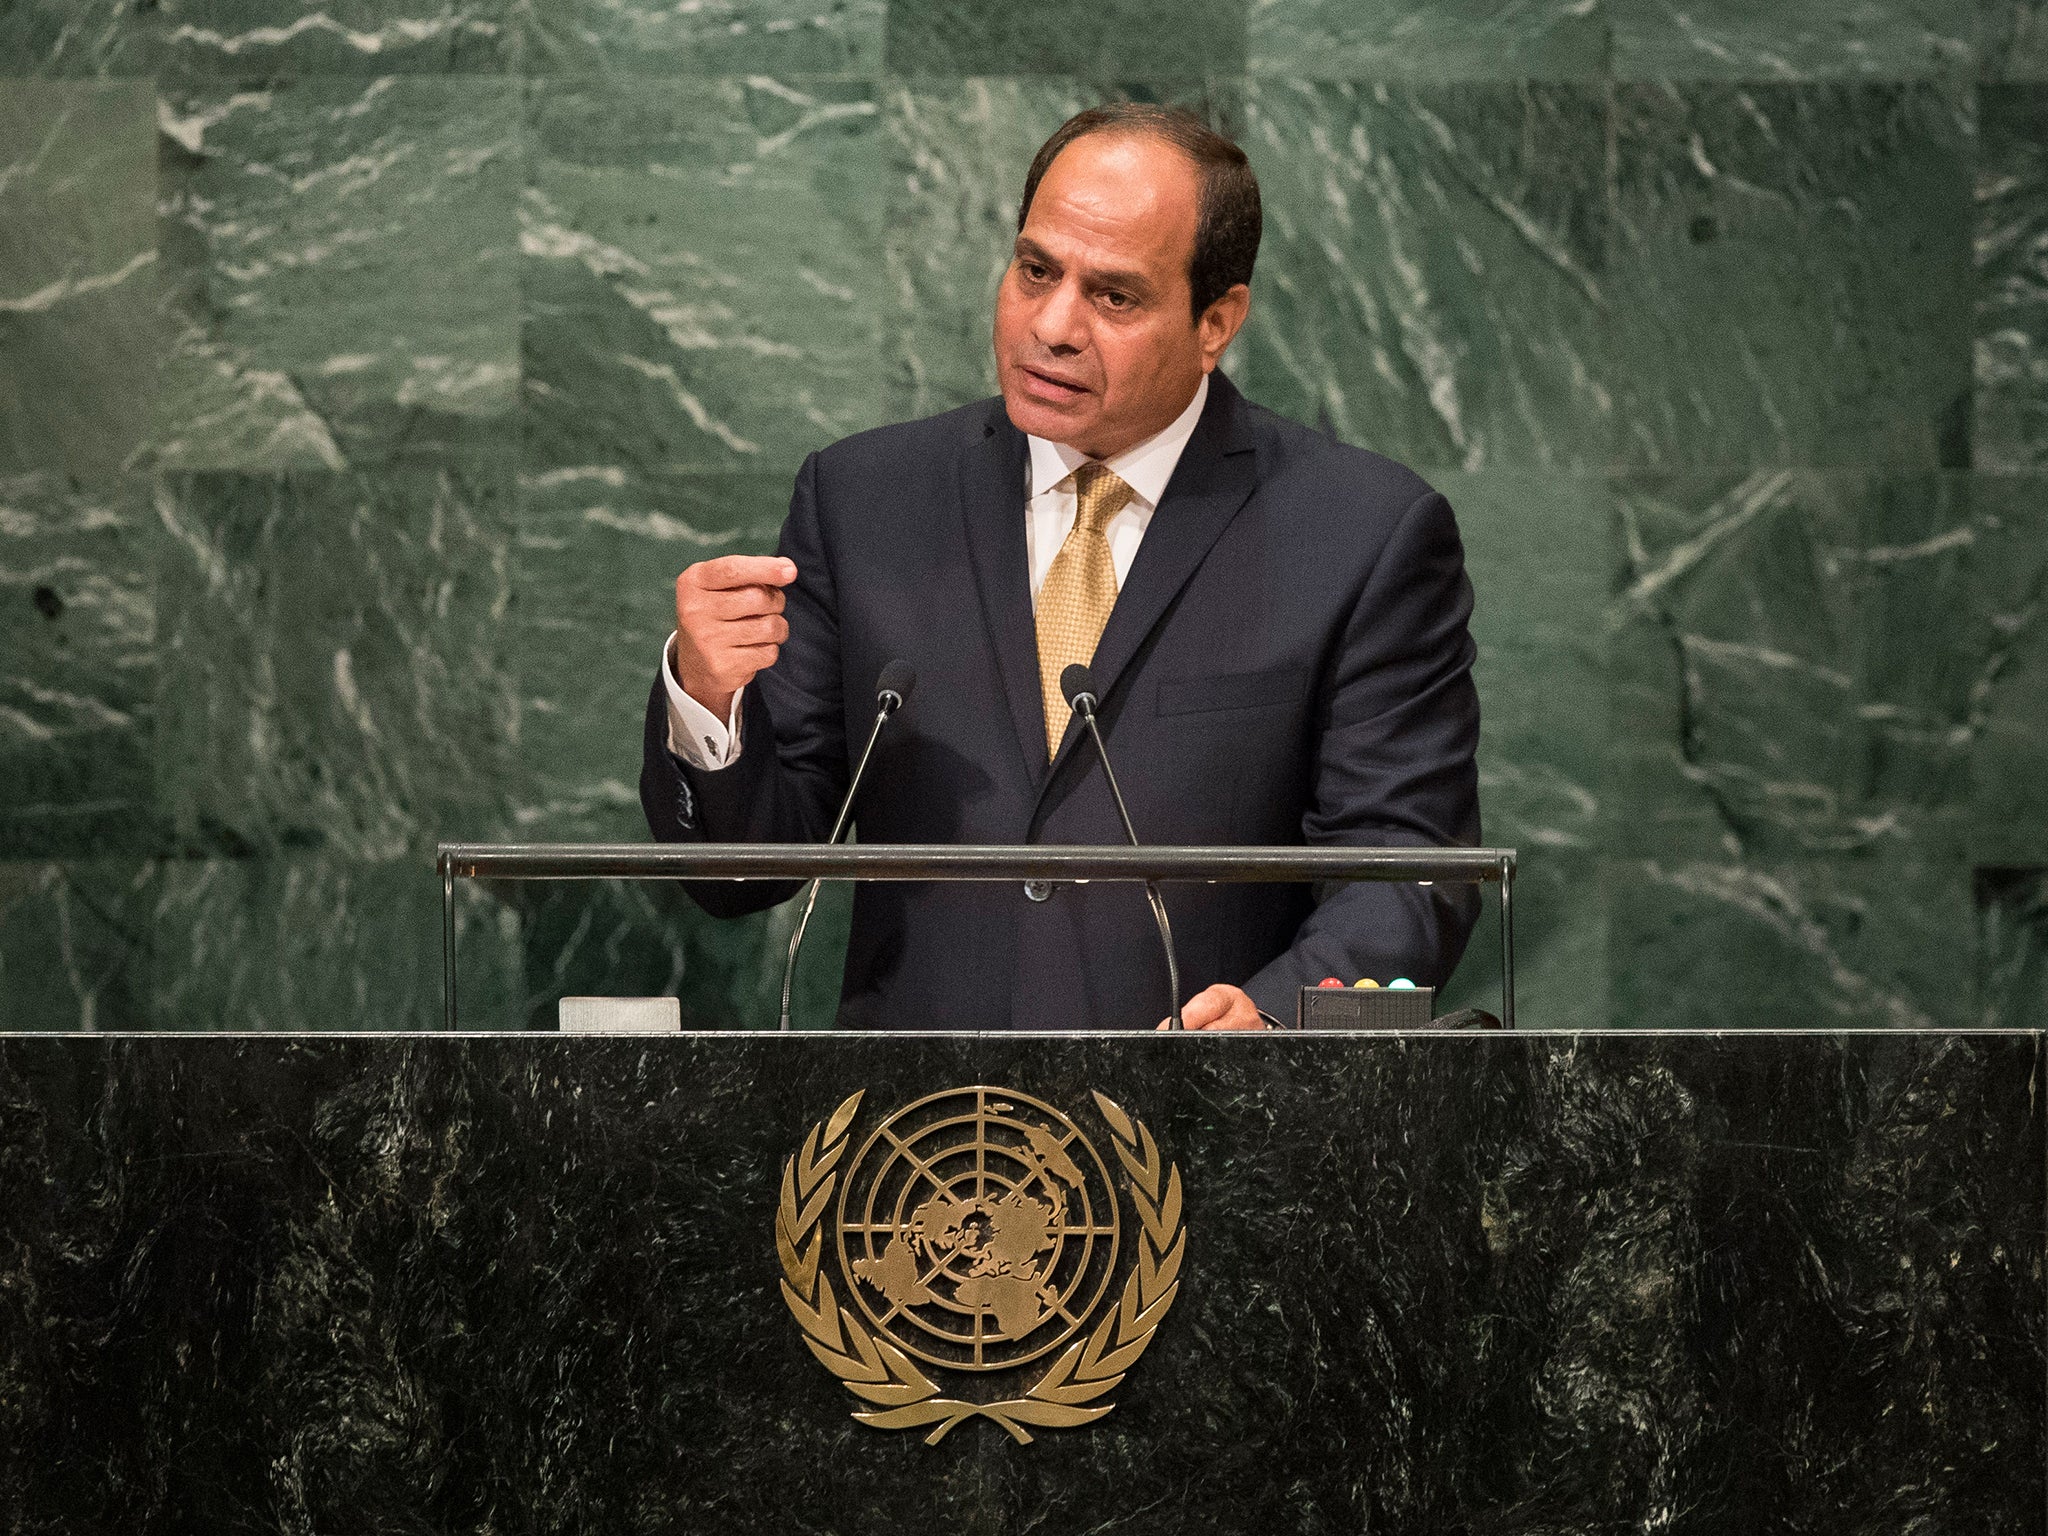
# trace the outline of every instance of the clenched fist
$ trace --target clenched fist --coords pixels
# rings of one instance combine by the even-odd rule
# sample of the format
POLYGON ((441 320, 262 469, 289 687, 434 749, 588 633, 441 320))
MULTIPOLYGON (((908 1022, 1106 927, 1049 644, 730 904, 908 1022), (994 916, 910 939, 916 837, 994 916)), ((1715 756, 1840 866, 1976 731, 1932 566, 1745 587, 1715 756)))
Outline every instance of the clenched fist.
POLYGON ((757 673, 773 665, 788 634, 783 589, 797 577, 794 563, 780 556, 727 556, 691 565, 676 580, 676 677, 686 693, 721 719, 728 718, 733 698, 757 673))

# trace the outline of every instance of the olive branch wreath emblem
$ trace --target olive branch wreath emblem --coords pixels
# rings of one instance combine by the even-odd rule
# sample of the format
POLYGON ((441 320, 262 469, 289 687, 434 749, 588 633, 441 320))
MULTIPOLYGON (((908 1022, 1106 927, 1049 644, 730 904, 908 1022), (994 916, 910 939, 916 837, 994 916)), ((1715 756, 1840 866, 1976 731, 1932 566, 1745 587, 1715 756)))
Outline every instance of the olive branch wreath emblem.
POLYGON ((946 1396, 906 1353, 884 1336, 871 1332, 838 1300, 821 1263, 827 1246, 821 1229, 864 1089, 851 1095, 824 1121, 812 1126, 799 1152, 785 1162, 776 1225, 784 1300, 802 1328, 805 1345, 856 1397, 874 1406, 853 1411, 853 1418, 877 1430, 932 1427, 924 1442, 935 1445, 954 1427, 978 1415, 998 1423, 1021 1445, 1033 1440, 1028 1427, 1074 1428, 1102 1418, 1115 1404, 1098 1400, 1115 1388, 1146 1349, 1176 1297, 1185 1247, 1181 1177, 1177 1166, 1165 1163, 1148 1129, 1099 1092, 1091 1096, 1113 1134, 1114 1148, 1131 1181, 1131 1195, 1142 1226, 1137 1263, 1126 1280, 1119 1303, 1087 1335, 1062 1351, 1021 1397, 985 1404, 946 1396))

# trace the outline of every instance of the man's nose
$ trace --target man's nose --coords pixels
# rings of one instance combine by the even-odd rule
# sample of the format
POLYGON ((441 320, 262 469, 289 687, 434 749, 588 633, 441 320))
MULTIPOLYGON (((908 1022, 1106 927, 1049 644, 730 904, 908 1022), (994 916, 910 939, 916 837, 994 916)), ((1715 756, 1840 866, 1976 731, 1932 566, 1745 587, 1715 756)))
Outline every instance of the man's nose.
POLYGON ((1059 284, 1038 307, 1033 322, 1033 332, 1039 342, 1053 352, 1065 354, 1079 351, 1087 341, 1085 299, 1074 282, 1067 281, 1059 284))

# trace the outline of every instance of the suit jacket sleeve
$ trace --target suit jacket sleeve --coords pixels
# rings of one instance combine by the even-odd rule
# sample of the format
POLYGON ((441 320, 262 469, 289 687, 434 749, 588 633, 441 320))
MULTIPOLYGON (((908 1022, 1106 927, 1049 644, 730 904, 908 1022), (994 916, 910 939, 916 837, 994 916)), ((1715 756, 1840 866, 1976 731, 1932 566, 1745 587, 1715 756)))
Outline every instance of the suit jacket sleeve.
MULTIPOLYGON (((786 590, 790 636, 773 667, 757 675, 743 696, 740 755, 723 769, 695 769, 668 751, 665 688, 657 673, 646 713, 640 795, 648 825, 657 841, 823 842, 845 788, 845 722, 833 577, 817 506, 816 455, 800 469, 778 550, 797 566, 798 577, 786 590)), ((798 889, 798 882, 705 882, 686 887, 702 907, 717 916, 732 916, 774 905, 798 889)))
MULTIPOLYGON (((1362 585, 1321 704, 1321 729, 1302 831, 1308 845, 1450 846, 1480 841, 1476 755, 1479 713, 1471 672, 1475 649, 1468 627, 1473 601, 1452 509, 1441 495, 1429 491, 1406 510, 1362 585)), ((1329 888, 1299 930, 1291 946, 1244 984, 1259 1008, 1286 1023, 1295 1017, 1297 989, 1331 975, 1387 981, 1400 974, 1424 985, 1441 985, 1455 966, 1480 908, 1475 887, 1357 882, 1329 888)))

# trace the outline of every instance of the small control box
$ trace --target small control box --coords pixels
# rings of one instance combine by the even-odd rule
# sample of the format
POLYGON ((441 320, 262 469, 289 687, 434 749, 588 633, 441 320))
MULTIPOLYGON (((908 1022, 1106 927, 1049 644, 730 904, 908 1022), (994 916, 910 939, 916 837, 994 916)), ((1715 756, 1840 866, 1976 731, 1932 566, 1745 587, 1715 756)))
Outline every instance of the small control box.
POLYGON ((1403 1030, 1431 1028, 1434 999, 1434 987, 1301 987, 1297 1026, 1306 1030, 1403 1030))

